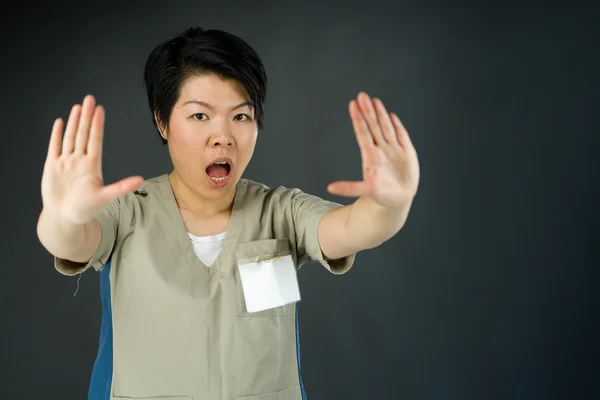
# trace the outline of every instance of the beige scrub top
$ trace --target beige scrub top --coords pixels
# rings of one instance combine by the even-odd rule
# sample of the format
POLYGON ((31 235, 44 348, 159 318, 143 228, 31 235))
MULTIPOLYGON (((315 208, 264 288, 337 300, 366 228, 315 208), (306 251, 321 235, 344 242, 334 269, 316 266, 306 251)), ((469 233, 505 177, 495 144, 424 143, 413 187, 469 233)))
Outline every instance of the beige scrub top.
POLYGON ((281 187, 273 188, 245 179, 238 183, 227 234, 222 249, 210 269, 204 266, 194 251, 166 174, 146 180, 139 189, 112 202, 97 216, 102 229, 101 244, 89 263, 83 264, 55 258, 55 268, 64 275, 76 275, 91 267, 99 271, 103 314, 99 351, 92 373, 89 391, 89 399, 217 400, 230 399, 261 400, 302 400, 306 398, 301 380, 297 323, 297 303, 252 313, 247 312, 237 262, 248 258, 290 254, 297 270, 303 263, 318 262, 334 274, 343 274, 351 268, 355 255, 329 262, 322 255, 317 234, 319 222, 327 212, 341 205, 292 189, 281 187))

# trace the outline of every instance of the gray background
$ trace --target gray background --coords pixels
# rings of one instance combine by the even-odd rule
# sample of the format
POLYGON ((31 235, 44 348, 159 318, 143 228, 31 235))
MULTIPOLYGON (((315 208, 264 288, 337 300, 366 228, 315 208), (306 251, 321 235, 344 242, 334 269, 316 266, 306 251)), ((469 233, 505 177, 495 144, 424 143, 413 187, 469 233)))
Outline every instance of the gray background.
POLYGON ((600 399, 598 299, 599 147, 600 105, 598 8, 573 2, 506 5, 451 2, 453 4, 368 1, 364 2, 250 2, 201 1, 112 4, 105 2, 14 2, 3 5, 0 27, 2 38, 0 67, 3 189, 2 274, 0 281, 0 397, 8 399, 85 399, 99 335, 100 311, 97 274, 84 273, 76 298, 77 279, 60 276, 53 268, 51 257, 38 242, 35 227, 41 205, 40 179, 52 121, 91 92, 107 109, 104 172, 108 183, 135 173, 149 177, 170 171, 170 160, 153 129, 142 83, 142 71, 147 54, 157 43, 189 25, 223 29, 244 37, 263 57, 270 79, 265 126, 246 176, 267 184, 294 187, 347 204, 350 200, 330 197, 325 189, 329 181, 360 178, 360 161, 346 103, 362 89, 378 97, 403 120, 419 153, 423 177, 407 226, 393 239, 377 249, 359 254, 352 271, 338 278, 316 265, 304 267, 300 274, 301 291, 300 325, 304 381, 310 399, 600 399))

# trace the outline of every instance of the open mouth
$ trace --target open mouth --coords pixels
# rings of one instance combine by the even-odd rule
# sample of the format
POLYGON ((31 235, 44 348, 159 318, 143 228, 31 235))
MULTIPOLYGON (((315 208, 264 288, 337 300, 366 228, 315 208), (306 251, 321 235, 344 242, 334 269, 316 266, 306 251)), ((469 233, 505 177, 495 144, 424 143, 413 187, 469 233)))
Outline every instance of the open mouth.
POLYGON ((218 183, 224 182, 228 177, 231 171, 231 162, 224 160, 220 160, 213 163, 206 168, 206 172, 211 181, 218 183))

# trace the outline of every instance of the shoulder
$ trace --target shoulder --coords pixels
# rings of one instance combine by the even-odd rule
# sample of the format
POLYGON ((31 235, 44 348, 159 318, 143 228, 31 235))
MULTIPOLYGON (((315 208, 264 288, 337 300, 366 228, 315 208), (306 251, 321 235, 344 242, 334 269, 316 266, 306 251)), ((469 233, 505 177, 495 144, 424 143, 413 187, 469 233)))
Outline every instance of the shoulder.
POLYGON ((135 215, 149 209, 163 208, 168 198, 170 188, 167 174, 157 176, 145 179, 140 187, 133 191, 126 194, 115 200, 120 210, 121 218, 122 222, 135 219, 135 215))
POLYGON ((125 202, 138 201, 134 199, 150 197, 148 198, 164 197, 166 185, 169 185, 168 178, 168 174, 163 174, 157 176, 145 179, 141 186, 135 190, 125 195, 121 200, 125 202))
POLYGON ((259 205, 266 206, 272 208, 289 208, 308 207, 312 208, 317 207, 336 208, 342 205, 325 199, 316 195, 310 194, 305 192, 299 188, 293 187, 279 186, 271 187, 265 184, 247 179, 244 179, 239 182, 246 186, 245 191, 246 206, 259 205))
POLYGON ((241 179, 239 183, 245 187, 244 194, 245 198, 250 202, 259 202, 264 201, 278 203, 290 202, 297 196, 303 193, 301 189, 297 188, 291 188, 279 185, 280 186, 270 186, 263 183, 247 179, 241 179))
POLYGON ((163 174, 149 178, 147 178, 137 190, 132 193, 135 194, 147 194, 151 193, 154 194, 159 193, 164 186, 169 184, 168 178, 168 174, 163 174))

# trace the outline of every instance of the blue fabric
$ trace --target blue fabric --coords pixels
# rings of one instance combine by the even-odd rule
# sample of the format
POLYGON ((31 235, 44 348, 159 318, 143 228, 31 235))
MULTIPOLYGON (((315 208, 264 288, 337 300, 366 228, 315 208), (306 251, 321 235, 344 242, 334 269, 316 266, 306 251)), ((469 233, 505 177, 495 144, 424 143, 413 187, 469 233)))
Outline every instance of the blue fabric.
POLYGON ((302 378, 301 370, 300 355, 300 350, 299 327, 299 321, 298 314, 299 304, 297 301, 296 306, 296 316, 295 320, 296 332, 296 345, 297 357, 298 367, 299 379, 302 396, 302 400, 307 400, 306 394, 303 383, 302 378))
POLYGON ((112 381, 113 357, 113 337, 112 320, 111 297, 110 280, 111 260, 109 260, 100 272, 100 293, 102 308, 101 327, 98 354, 92 372, 88 394, 88 400, 110 400, 110 394, 112 381))

